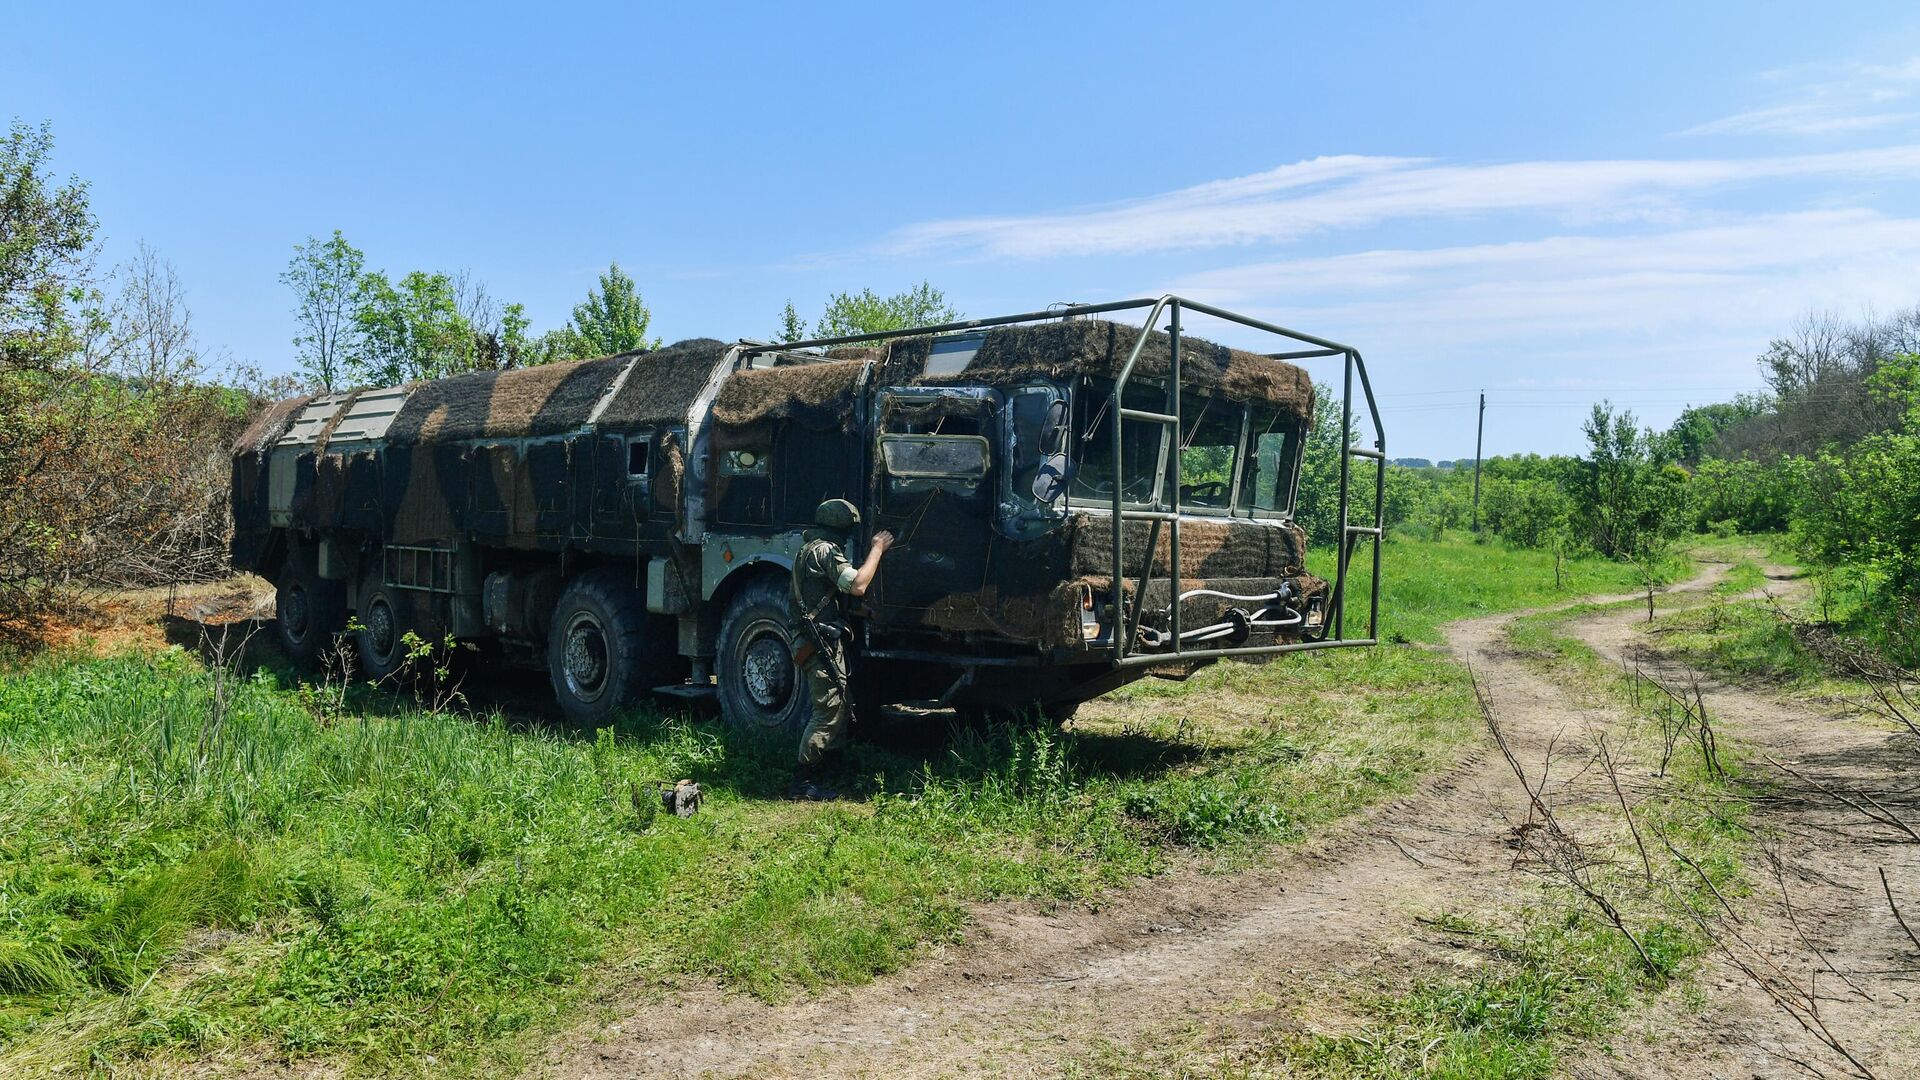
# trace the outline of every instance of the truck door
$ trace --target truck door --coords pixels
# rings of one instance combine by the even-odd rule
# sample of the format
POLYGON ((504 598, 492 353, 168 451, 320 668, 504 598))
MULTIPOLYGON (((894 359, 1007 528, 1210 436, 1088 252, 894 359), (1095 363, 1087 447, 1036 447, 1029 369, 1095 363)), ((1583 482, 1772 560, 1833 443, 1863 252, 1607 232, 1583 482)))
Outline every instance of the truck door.
POLYGON ((870 617, 877 622, 898 627, 928 624, 930 610, 950 595, 976 593, 986 585, 994 551, 995 433, 999 431, 1000 394, 985 387, 915 388, 883 389, 877 400, 868 533, 891 530, 898 540, 883 558, 876 585, 866 601, 870 617))

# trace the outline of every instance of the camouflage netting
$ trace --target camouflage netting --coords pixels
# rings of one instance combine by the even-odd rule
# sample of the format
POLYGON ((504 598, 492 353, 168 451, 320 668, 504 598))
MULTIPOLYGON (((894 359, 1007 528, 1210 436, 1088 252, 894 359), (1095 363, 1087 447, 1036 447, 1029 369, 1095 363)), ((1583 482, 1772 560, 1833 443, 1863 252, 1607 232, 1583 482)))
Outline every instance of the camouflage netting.
MULTIPOLYGON (((1136 327, 1099 320, 1079 320, 990 329, 977 353, 960 373, 925 375, 931 338, 914 338, 893 343, 883 372, 888 383, 947 384, 965 382, 1009 383, 1038 378, 1063 379, 1078 375, 1114 377, 1125 363, 1142 332, 1136 327)), ((1302 416, 1311 416, 1312 379, 1300 367, 1183 335, 1182 344, 1183 386, 1237 400, 1267 403, 1302 416)), ((1164 332, 1152 332, 1134 368, 1134 376, 1163 379, 1171 363, 1171 339, 1164 332)))
POLYGON ((716 339, 688 339, 663 348, 633 356, 633 368, 601 416, 601 425, 613 430, 629 429, 685 423, 690 407, 706 385, 716 365, 725 355, 729 347, 716 339))
POLYGON ((738 372, 728 378, 719 391, 713 406, 713 416, 718 423, 739 426, 765 421, 791 421, 815 428, 840 427, 851 417, 854 387, 865 365, 856 359, 779 366, 738 372))
POLYGON ((233 446, 234 456, 254 453, 263 453, 268 450, 284 436, 298 415, 317 395, 307 394, 276 402, 266 407, 237 438, 233 446))
POLYGON ((1080 642, 1081 580, 1060 583, 1047 591, 1026 595, 1004 595, 991 584, 975 592, 953 594, 940 599, 927 608, 922 623, 948 633, 987 633, 1017 641, 1028 641, 1043 645, 1071 645, 1080 642))
MULTIPOLYGON (((1245 522, 1187 520, 1181 522, 1181 576, 1205 579, 1268 578, 1300 574, 1306 545, 1304 530, 1291 523, 1270 525, 1245 522)), ((1112 574, 1112 519, 1076 514, 1071 524, 1071 571, 1076 574, 1112 574)), ((1134 519, 1123 523, 1122 574, 1125 578, 1139 576, 1151 523, 1134 519)), ((1153 574, 1163 577, 1171 573, 1171 530, 1163 524, 1154 549, 1153 574)))
POLYGON ((570 363, 552 364, 506 371, 477 372, 409 385, 409 395, 385 437, 388 445, 559 434, 578 428, 629 360, 618 356, 570 363))
POLYGON ((366 389, 362 388, 351 391, 339 401, 317 435, 315 448, 316 452, 324 452, 338 427, 366 389))

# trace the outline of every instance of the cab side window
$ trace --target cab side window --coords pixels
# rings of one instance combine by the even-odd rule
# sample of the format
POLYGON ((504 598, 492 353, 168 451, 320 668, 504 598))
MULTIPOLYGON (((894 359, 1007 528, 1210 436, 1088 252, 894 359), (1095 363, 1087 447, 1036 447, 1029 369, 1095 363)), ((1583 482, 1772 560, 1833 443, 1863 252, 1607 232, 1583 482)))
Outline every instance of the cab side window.
POLYGON ((971 500, 983 497, 990 491, 989 478, 993 464, 992 440, 997 416, 997 394, 984 388, 930 389, 914 388, 888 392, 882 399, 880 432, 877 442, 876 465, 881 477, 881 495, 890 509, 914 504, 938 491, 971 500))

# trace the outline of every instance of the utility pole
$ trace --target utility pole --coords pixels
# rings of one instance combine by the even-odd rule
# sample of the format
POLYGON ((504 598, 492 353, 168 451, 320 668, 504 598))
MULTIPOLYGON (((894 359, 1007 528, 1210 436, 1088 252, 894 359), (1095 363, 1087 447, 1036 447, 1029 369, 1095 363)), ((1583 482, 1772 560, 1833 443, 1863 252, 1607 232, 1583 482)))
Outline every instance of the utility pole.
POLYGON ((1484 415, 1486 406, 1484 390, 1479 394, 1479 404, 1476 440, 1472 513, 1472 531, 1477 533, 1479 524, 1479 509, 1481 481, 1481 459, 1483 455, 1484 415))

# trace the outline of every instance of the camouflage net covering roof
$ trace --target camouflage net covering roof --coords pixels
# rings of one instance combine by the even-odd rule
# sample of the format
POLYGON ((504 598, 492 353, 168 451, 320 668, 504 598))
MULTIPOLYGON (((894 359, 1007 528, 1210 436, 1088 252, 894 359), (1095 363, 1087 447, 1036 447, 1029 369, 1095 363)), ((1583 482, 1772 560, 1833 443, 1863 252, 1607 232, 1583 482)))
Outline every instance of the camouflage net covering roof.
POLYGON ((838 426, 851 414, 853 391, 864 365, 857 359, 839 359, 814 363, 794 364, 736 372, 722 386, 714 402, 713 415, 718 423, 739 426, 763 420, 792 420, 814 427, 838 426))
POLYGON ((712 338, 689 339, 649 352, 632 355, 633 368, 600 417, 601 424, 614 430, 685 423, 691 406, 705 386, 715 367, 730 346, 712 338))
MULTIPOLYGON (((409 385, 407 399, 385 435, 391 445, 555 435, 577 429, 611 391, 599 423, 612 430, 681 424, 730 346, 715 339, 690 339, 657 350, 505 371, 477 372, 409 385)), ((1109 321, 1078 320, 990 329, 962 370, 928 375, 932 336, 901 339, 881 348, 842 348, 817 363, 787 363, 735 372, 724 382, 714 403, 714 418, 723 425, 740 426, 768 420, 792 420, 815 428, 843 424, 850 415, 854 388, 866 361, 878 363, 876 378, 884 385, 1010 384, 1037 379, 1116 376, 1142 334, 1139 328, 1109 321)), ((1186 336, 1182 344, 1183 385, 1199 392, 1268 405, 1309 418, 1313 400, 1311 378, 1298 366, 1186 336)), ((264 451, 282 437, 311 395, 274 404, 247 429, 235 446, 236 453, 264 451)), ((1139 378, 1164 378, 1171 364, 1171 340, 1164 332, 1150 333, 1134 371, 1139 378)))
MULTIPOLYGON (((1139 327, 1102 320, 1077 320, 1033 325, 1001 327, 988 330, 979 350, 961 371, 948 374, 925 374, 932 338, 910 338, 892 343, 883 377, 890 383, 946 384, 976 382, 1006 383, 1038 378, 1061 379, 1081 375, 1112 378, 1118 374, 1141 335, 1139 327)), ((1182 342, 1183 386, 1239 401, 1266 403, 1303 417, 1310 416, 1313 399, 1312 382, 1306 371, 1295 365, 1183 335, 1182 342)), ((1150 334, 1133 371, 1134 377, 1165 378, 1171 363, 1171 338, 1158 330, 1150 334)))
POLYGON ((390 445, 407 445, 415 443, 558 434, 578 428, 627 364, 628 357, 613 357, 500 371, 477 372, 410 385, 407 399, 385 436, 390 445))
MULTIPOLYGON (((1115 377, 1141 335, 1139 328, 1107 321, 1082 320, 1027 326, 998 327, 987 331, 978 351, 958 372, 927 374, 933 337, 904 338, 880 348, 838 348, 828 354, 832 359, 809 364, 790 364, 736 373, 727 380, 715 401, 714 416, 722 424, 743 425, 765 420, 795 420, 816 425, 844 421, 863 361, 877 361, 879 385, 1011 384, 1038 379, 1064 380, 1081 375, 1115 377)), ((1301 367, 1187 336, 1182 341, 1183 386, 1234 400, 1267 404, 1301 417, 1310 417, 1313 399, 1312 380, 1301 367)), ((1133 372, 1137 377, 1164 379, 1171 365, 1171 339, 1166 333, 1151 333, 1133 372)))
POLYGON ((232 451, 236 455, 263 453, 271 449, 287 432, 302 409, 318 395, 309 393, 275 402, 264 409, 236 439, 232 451))

